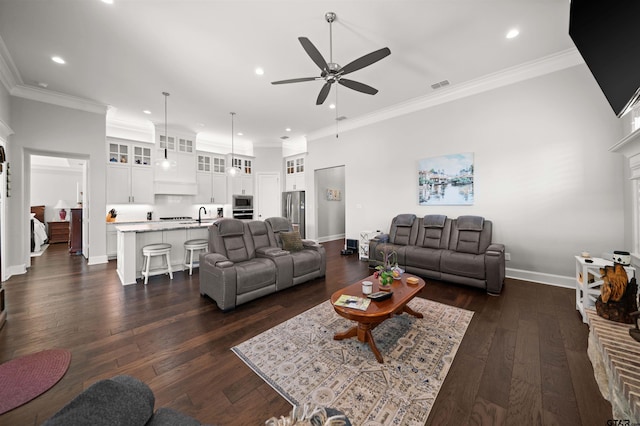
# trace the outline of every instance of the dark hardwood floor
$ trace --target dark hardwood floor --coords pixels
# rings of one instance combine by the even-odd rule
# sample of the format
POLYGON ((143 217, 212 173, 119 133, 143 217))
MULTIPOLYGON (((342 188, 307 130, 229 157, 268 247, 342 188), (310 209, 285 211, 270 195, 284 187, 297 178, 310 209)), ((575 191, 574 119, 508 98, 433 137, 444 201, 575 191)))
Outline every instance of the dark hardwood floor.
MULTIPOLYGON (((341 256, 342 240, 324 244, 327 250, 327 276, 254 301, 223 314, 210 299, 199 296, 198 274, 175 273, 172 281, 166 276, 152 277, 147 286, 140 284, 122 287, 117 277, 114 260, 104 265, 87 266, 82 256, 69 256, 66 245, 53 245, 40 257, 35 257, 29 272, 5 281, 8 321, 0 331, 0 362, 47 348, 66 348, 72 352, 71 366, 64 378, 49 391, 21 407, 0 416, 1 425, 39 425, 90 384, 118 374, 131 374, 146 382, 156 393, 156 407, 171 406, 205 422, 223 425, 259 425, 272 416, 278 416, 291 410, 287 402, 231 352, 230 348, 326 300, 335 290, 370 274, 366 263, 358 260, 357 255, 341 256)), ((574 290, 508 279, 500 298, 472 288, 430 281, 419 296, 476 312, 428 419, 428 425, 606 425, 611 416, 611 405, 601 397, 586 353, 588 330, 575 310, 574 290)))

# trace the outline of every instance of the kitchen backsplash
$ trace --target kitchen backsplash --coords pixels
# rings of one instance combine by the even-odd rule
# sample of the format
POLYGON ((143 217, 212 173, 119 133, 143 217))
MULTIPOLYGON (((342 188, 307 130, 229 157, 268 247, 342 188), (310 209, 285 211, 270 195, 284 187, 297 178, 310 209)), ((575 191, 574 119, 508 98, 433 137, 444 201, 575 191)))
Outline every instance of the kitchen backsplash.
POLYGON ((157 220, 161 217, 190 217, 197 218, 199 208, 203 205, 208 213, 200 215, 204 218, 213 218, 217 217, 217 208, 223 208, 230 213, 231 209, 231 205, 213 204, 193 204, 193 196, 169 195, 155 195, 155 204, 151 205, 135 204, 119 204, 106 206, 105 216, 110 209, 115 208, 118 214, 115 222, 136 221, 143 221, 147 220, 147 212, 152 212, 152 216, 153 220, 157 220))

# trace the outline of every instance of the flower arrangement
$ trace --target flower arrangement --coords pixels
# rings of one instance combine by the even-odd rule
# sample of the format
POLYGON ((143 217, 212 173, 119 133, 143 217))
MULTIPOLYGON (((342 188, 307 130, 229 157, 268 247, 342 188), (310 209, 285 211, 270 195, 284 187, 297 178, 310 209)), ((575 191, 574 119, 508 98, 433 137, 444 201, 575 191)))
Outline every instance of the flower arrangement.
POLYGON ((379 252, 382 256, 382 264, 376 266, 376 272, 374 276, 379 279, 381 287, 389 287, 393 282, 393 280, 399 278, 403 270, 398 266, 397 259, 397 252, 393 250, 389 250, 389 247, 385 247, 384 250, 379 252))

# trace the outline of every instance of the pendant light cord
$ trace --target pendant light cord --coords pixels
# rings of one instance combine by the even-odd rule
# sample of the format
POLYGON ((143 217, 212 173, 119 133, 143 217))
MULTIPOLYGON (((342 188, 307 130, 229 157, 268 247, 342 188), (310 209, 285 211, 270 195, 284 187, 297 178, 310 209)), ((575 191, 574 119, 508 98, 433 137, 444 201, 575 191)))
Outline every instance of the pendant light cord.
POLYGON ((234 112, 230 112, 231 116, 231 125, 232 133, 231 131, 232 150, 232 156, 231 167, 235 167, 234 162, 234 117, 236 113, 234 112))
POLYGON ((165 127, 165 151, 164 149, 165 160, 169 159, 168 158, 168 141, 167 120, 167 99, 170 94, 167 92, 162 92, 165 98, 165 127))

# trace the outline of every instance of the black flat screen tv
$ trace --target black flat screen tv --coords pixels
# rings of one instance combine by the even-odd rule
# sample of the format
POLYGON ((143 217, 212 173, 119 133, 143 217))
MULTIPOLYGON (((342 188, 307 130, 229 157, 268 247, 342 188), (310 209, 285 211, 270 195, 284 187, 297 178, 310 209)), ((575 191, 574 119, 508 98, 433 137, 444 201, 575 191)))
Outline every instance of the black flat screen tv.
POLYGON ((620 117, 633 107, 640 97, 640 0, 571 0, 569 30, 569 34, 612 108, 615 114, 620 117))

